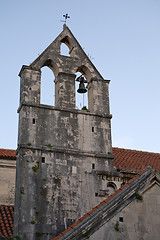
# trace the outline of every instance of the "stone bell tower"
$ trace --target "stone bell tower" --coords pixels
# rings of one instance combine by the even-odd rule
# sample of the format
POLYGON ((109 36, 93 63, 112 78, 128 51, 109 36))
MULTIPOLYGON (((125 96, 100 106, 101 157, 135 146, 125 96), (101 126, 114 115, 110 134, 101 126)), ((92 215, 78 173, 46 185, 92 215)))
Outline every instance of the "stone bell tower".
POLYGON ((103 187, 102 179, 97 175, 101 172, 111 172, 113 169, 113 160, 111 138, 111 126, 110 122, 111 118, 109 107, 109 80, 104 80, 85 53, 68 27, 64 25, 63 31, 31 65, 22 67, 19 75, 21 79, 20 88, 20 105, 18 109, 19 117, 19 129, 17 155, 16 194, 15 206, 14 235, 20 236, 22 240, 50 239, 69 227, 72 223, 104 199, 99 193, 103 187), (55 106, 44 105, 40 104, 41 74, 41 67, 48 66, 53 72, 55 76, 55 106), (88 86, 88 111, 75 109, 75 84, 76 72, 80 72, 85 76, 88 86), (60 47, 62 43, 66 44, 70 51, 70 56, 64 56, 60 54, 60 47))

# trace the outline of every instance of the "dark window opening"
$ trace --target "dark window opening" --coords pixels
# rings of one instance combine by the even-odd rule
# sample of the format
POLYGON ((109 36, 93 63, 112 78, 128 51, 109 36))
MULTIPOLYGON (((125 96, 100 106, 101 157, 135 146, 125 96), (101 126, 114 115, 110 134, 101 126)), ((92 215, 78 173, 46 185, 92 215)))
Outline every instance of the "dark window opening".
POLYGON ((98 193, 95 193, 96 198, 98 195, 98 193))
POLYGON ((123 183, 122 181, 121 186, 125 185, 125 181, 123 179, 123 183))
POLYGON ((45 157, 42 157, 42 163, 45 163, 45 157))
POLYGON ((95 169, 95 164, 93 162, 92 167, 92 169, 95 169))
POLYGON ((92 127, 92 132, 94 132, 94 127, 92 127))
POLYGON ((33 118, 33 124, 35 124, 35 118, 33 118))
POLYGON ((119 221, 122 222, 123 222, 123 217, 119 217, 119 221))

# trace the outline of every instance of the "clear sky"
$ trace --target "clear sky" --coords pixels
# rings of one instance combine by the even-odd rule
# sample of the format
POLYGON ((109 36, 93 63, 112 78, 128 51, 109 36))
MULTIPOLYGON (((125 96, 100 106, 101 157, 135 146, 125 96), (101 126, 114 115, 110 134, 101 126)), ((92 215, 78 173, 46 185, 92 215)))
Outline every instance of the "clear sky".
POLYGON ((110 98, 111 112, 113 116, 112 121, 112 132, 113 146, 155 152, 160 152, 160 66, 160 0, 82 0, 78 1, 74 0, 60 0, 56 1, 52 0, 0 0, 0 63, 0 106, 1 110, 0 121, 0 148, 9 148, 14 149, 17 147, 18 119, 17 109, 19 105, 19 85, 20 83, 18 75, 22 65, 29 65, 57 36, 62 31, 63 23, 61 22, 63 14, 68 13, 71 17, 67 23, 68 26, 86 52, 91 58, 93 63, 105 79, 110 79, 110 98))

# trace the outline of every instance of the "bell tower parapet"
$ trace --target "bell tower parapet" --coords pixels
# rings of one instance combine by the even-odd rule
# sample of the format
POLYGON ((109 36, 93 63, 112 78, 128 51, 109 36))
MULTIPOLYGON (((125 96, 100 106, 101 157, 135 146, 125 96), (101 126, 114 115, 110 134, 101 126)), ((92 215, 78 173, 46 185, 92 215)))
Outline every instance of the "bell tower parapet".
POLYGON ((41 71, 36 69, 33 69, 27 66, 23 65, 23 66, 19 74, 20 78, 20 104, 28 102, 33 103, 40 104, 40 93, 41 75, 41 71))
POLYGON ((89 99, 88 100, 89 109, 92 113, 93 112, 101 114, 110 114, 109 101, 109 84, 110 80, 106 80, 102 79, 92 78, 88 84, 88 95, 89 99))

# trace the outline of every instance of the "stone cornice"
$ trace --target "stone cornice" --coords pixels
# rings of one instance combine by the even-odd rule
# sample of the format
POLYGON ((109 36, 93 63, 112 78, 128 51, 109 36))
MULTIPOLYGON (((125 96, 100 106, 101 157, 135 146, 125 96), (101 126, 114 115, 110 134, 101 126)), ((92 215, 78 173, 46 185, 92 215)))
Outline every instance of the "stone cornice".
POLYGON ((30 103, 31 102, 25 103, 27 102, 23 103, 25 102, 21 103, 18 109, 17 110, 18 114, 23 106, 33 107, 46 109, 53 110, 68 112, 79 114, 88 115, 95 116, 104 117, 102 118, 107 118, 111 119, 112 117, 112 115, 110 114, 100 114, 96 113, 83 110, 73 109, 68 109, 60 107, 55 106, 51 106, 42 104, 30 103))

